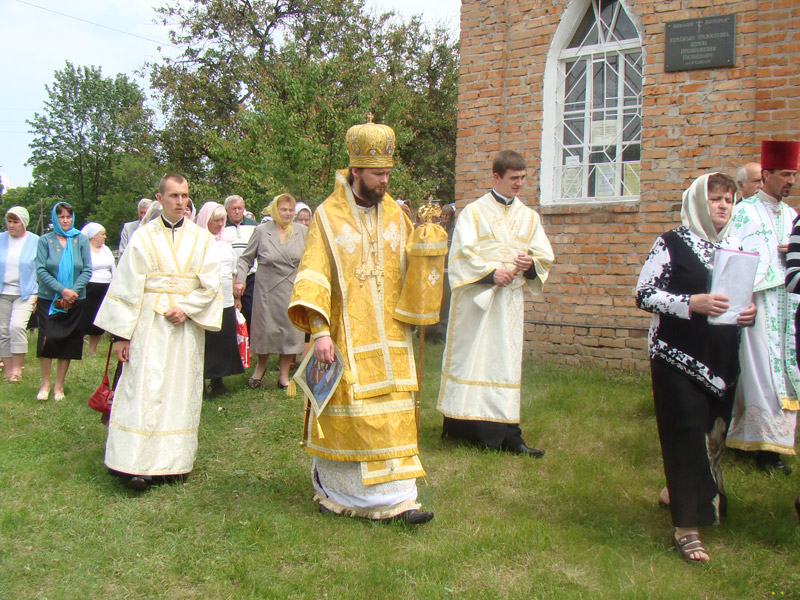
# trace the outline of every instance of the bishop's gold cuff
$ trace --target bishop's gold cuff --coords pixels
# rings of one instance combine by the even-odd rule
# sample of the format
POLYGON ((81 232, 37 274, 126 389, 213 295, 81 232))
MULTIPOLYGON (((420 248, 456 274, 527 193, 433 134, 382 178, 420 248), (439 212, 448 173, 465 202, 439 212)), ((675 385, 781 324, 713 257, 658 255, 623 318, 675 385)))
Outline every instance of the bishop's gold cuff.
POLYGON ((307 317, 311 334, 311 338, 315 340, 321 337, 330 336, 329 328, 327 322, 322 318, 318 312, 309 309, 307 312, 307 317))

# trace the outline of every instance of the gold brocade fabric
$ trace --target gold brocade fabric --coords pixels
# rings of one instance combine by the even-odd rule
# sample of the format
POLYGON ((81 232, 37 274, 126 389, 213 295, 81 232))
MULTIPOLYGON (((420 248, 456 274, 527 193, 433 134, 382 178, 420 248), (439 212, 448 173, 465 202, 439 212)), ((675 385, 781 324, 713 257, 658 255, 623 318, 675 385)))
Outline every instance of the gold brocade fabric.
POLYGON ((403 284, 400 299, 395 309, 395 318, 404 322, 417 325, 430 325, 439 321, 443 284, 445 256, 448 250, 447 243, 448 237, 446 231, 438 224, 423 224, 415 229, 409 254, 409 267, 403 284))
POLYGON ((317 422, 311 418, 307 448, 308 453, 330 460, 363 462, 416 456, 417 446, 413 391, 417 389, 411 331, 408 325, 394 318, 394 310, 399 300, 412 236, 411 222, 388 195, 376 208, 364 211, 356 206, 344 171, 337 172, 334 193, 315 211, 289 304, 289 316, 296 327, 307 332, 327 329, 344 358, 348 372, 317 422))

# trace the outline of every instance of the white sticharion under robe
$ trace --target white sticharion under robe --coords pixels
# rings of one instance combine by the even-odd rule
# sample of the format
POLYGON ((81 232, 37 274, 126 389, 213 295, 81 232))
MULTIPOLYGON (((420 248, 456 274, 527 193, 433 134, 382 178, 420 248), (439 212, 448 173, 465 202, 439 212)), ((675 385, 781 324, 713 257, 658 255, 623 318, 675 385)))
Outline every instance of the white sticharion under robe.
POLYGON ((735 397, 732 419, 727 439, 727 446, 748 451, 768 451, 794 456, 795 433, 800 381, 795 348, 795 315, 798 304, 797 296, 786 293, 784 263, 778 252, 778 244, 787 244, 796 212, 792 208, 761 190, 753 197, 740 201, 734 211, 731 234, 741 239, 744 251, 757 251, 760 256, 755 280, 753 301, 757 307, 756 321, 752 327, 743 328, 740 349, 740 375, 735 397))
POLYGON ((520 391, 524 303, 523 290, 526 286, 535 296, 540 294, 554 258, 552 248, 541 225, 539 215, 516 198, 506 208, 490 192, 464 208, 456 224, 449 259, 449 278, 452 294, 438 405, 439 411, 449 418, 502 423, 520 423, 520 391), (498 268, 512 270, 515 257, 522 252, 533 256, 536 278, 527 279, 519 273, 510 285, 497 290, 488 310, 483 310, 473 301, 477 295, 492 288, 491 284, 477 283, 498 268))
POLYGON ((220 263, 215 240, 208 232, 187 220, 173 232, 158 218, 136 231, 121 259, 104 301, 95 320, 96 325, 116 336, 130 340, 130 354, 117 387, 110 417, 104 464, 112 470, 127 474, 153 476, 186 474, 192 470, 197 450, 197 437, 202 401, 204 354, 204 330, 216 331, 220 330, 223 304, 220 289, 220 263), (173 306, 179 306, 187 316, 185 323, 175 326, 163 314, 173 306))

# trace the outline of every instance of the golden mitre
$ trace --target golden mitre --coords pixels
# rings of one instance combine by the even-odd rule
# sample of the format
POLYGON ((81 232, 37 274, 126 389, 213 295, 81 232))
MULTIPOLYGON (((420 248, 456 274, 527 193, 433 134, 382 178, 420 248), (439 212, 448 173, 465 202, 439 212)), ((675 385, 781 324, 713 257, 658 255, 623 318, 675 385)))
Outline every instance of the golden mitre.
POLYGON ((346 134, 346 145, 350 160, 349 167, 362 168, 391 168, 393 164, 393 155, 395 148, 395 135, 393 129, 386 125, 373 123, 371 113, 368 122, 352 126, 346 134))

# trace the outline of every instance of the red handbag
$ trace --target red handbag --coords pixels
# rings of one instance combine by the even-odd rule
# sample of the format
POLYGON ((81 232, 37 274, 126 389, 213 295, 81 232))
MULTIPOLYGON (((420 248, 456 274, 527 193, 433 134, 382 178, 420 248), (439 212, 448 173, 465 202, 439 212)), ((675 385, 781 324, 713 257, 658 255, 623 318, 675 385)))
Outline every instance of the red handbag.
POLYGON ((101 383, 91 395, 88 401, 88 406, 93 409, 101 413, 106 417, 110 414, 114 391, 109 388, 108 370, 113 344, 113 342, 109 344, 109 349, 104 374, 101 383))
POLYGON ((244 368, 250 368, 249 336, 246 321, 242 313, 237 308, 235 312, 237 321, 236 331, 237 335, 237 343, 241 361, 244 368))

